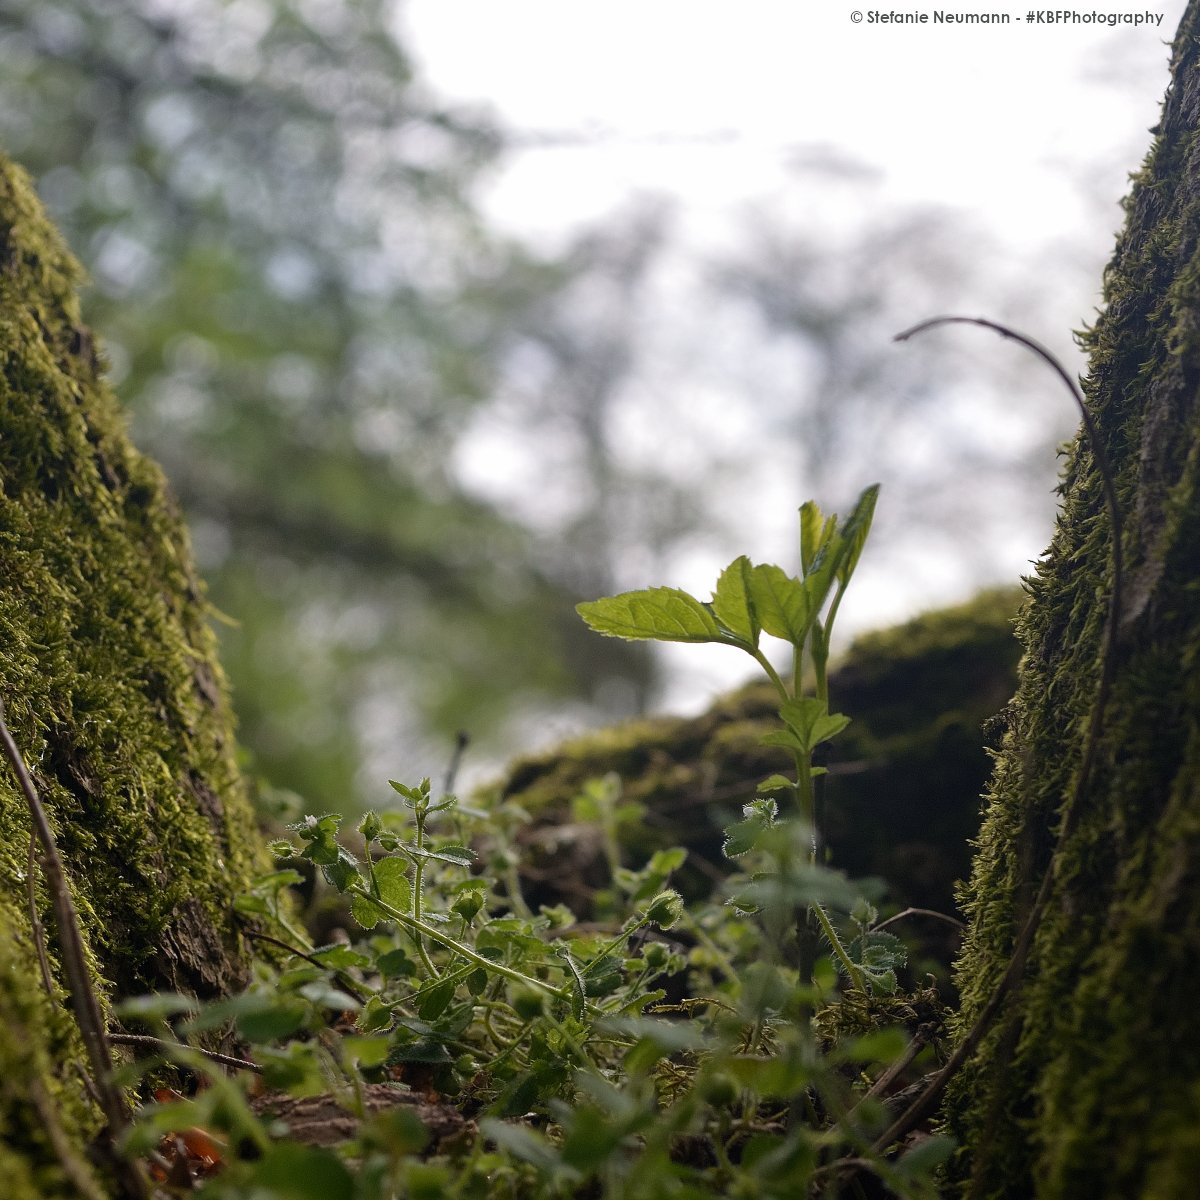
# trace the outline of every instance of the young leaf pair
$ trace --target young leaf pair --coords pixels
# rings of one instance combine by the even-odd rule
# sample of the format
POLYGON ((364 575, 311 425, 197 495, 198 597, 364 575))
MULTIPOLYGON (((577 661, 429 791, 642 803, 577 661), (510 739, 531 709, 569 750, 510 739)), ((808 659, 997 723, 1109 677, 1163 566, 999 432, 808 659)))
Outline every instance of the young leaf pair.
POLYGON ((768 673, 784 701, 799 697, 802 653, 807 644, 817 676, 817 698, 824 700, 824 669, 828 656, 828 638, 838 606, 860 557, 869 530, 878 493, 878 484, 864 490, 847 521, 840 527, 836 515, 826 515, 811 500, 800 509, 801 573, 797 577, 772 564, 754 564, 745 556, 738 557, 720 574, 711 602, 702 602, 683 590, 664 586, 643 589, 577 605, 580 614, 593 631, 621 638, 732 645, 752 655, 768 673), (786 687, 758 646, 762 632, 792 644, 795 653, 792 686, 786 687))

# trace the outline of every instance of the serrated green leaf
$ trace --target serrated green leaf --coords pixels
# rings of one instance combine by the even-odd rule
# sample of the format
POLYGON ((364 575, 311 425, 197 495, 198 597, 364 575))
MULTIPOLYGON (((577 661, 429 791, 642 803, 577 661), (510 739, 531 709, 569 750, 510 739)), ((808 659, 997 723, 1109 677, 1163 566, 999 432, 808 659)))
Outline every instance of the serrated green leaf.
POLYGON ((350 911, 354 921, 362 928, 367 930, 372 929, 382 921, 390 919, 388 915, 370 900, 357 894, 351 897, 350 911))
POLYGON ((772 564, 761 564, 752 567, 748 583, 752 604, 762 629, 769 634, 801 646, 808 635, 815 613, 803 582, 789 575, 781 568, 772 564))
POLYGON ((812 697, 802 697, 785 701, 780 707, 780 715, 794 735, 806 754, 822 742, 832 738, 849 724, 849 718, 841 714, 829 714, 824 702, 812 697))
POLYGON ((780 774, 772 774, 758 784, 755 791, 760 794, 765 794, 778 791, 795 791, 797 785, 794 781, 780 774))
POLYGON ((903 1029, 893 1028, 874 1030, 843 1042, 839 1048, 839 1056, 853 1062, 889 1064, 898 1059, 905 1051, 910 1042, 903 1029))
POLYGON ((688 857, 688 851, 681 847, 673 847, 655 851, 647 865, 647 870, 652 874, 664 877, 681 867, 688 857))
POLYGON ((403 949, 397 948, 380 955, 376 962, 377 969, 385 979, 405 978, 416 973, 416 965, 403 949))
POLYGON ((918 1141, 894 1163, 894 1169, 905 1179, 913 1179, 919 1175, 931 1176, 934 1169, 949 1158, 956 1148, 956 1143, 953 1138, 943 1135, 926 1136, 918 1141))
POLYGON ((370 958, 354 950, 349 946, 342 943, 335 943, 317 948, 310 952, 309 957, 316 960, 324 966, 333 969, 346 969, 366 967, 370 964, 370 958))
POLYGON ((480 1132, 504 1151, 547 1172, 559 1167, 559 1158, 555 1146, 542 1135, 522 1126, 505 1122, 495 1118, 484 1118, 480 1123, 480 1132))
POLYGON ((333 986, 323 978, 304 985, 299 990, 300 995, 317 1006, 337 1012, 356 1011, 361 1008, 360 1002, 342 990, 333 986))
POLYGON ((801 557, 803 573, 807 575, 827 550, 831 539, 836 531, 837 519, 833 514, 825 515, 815 501, 807 501, 800 509, 801 557))
POLYGON ((340 814, 328 813, 321 816, 308 815, 300 822, 286 826, 297 833, 302 840, 308 843, 301 851, 301 855, 320 865, 326 865, 337 861, 340 849, 336 839, 337 829, 341 819, 340 814))
POLYGON ((321 864, 322 871, 328 883, 340 892, 345 892, 352 883, 360 882, 357 859, 342 847, 338 845, 338 852, 335 859, 321 864))
POLYGON ((864 489, 842 531, 844 550, 835 575, 843 586, 847 584, 857 565, 869 533, 880 488, 878 483, 864 489))
POLYGON ((321 1062, 312 1043, 291 1042, 283 1050, 260 1045, 255 1052, 255 1059, 263 1069, 263 1081, 268 1088, 286 1091, 294 1097, 309 1096, 320 1094, 326 1086, 321 1062))
POLYGON ((451 979, 442 981, 418 994, 417 1013, 423 1020, 434 1021, 442 1014, 452 1001, 456 988, 456 981, 451 979))
POLYGON ((400 795, 409 808, 423 807, 428 802, 430 787, 430 781, 425 779, 415 788, 395 780, 388 779, 389 786, 400 795))
POLYGON ((387 1059, 390 1049, 390 1044, 387 1038, 356 1035, 349 1035, 342 1038, 342 1046, 345 1053, 357 1061, 359 1068, 370 1068, 382 1065, 387 1059))
POLYGON ((877 971, 863 966, 862 970, 872 991, 878 995, 889 996, 896 993, 898 986, 898 980, 895 971, 889 970, 877 971))
POLYGON ((467 868, 474 864, 476 857, 474 851, 463 845, 451 844, 435 847, 420 847, 410 841, 402 844, 403 851, 410 855, 428 860, 440 861, 467 868))
POLYGON ((738 892, 730 896, 725 902, 725 905, 741 915, 746 916, 754 915, 760 912, 762 906, 756 897, 747 892, 738 892))
POLYGON ((866 943, 861 955, 861 965, 870 970, 888 970, 906 965, 908 954, 907 949, 902 941, 895 936, 884 931, 872 931, 866 935, 866 943))
POLYGON ((376 838, 383 829, 383 823, 378 814, 369 810, 363 817, 358 827, 360 833, 368 844, 376 838))
POLYGON ((790 728, 771 730, 760 737, 760 744, 767 746, 776 746, 800 753, 807 753, 809 749, 804 741, 790 728))
POLYGON ((383 858, 374 865, 373 872, 380 899, 392 907, 404 912, 408 912, 411 901, 411 885, 408 877, 409 863, 401 857, 383 858))
POLYGON ((392 1023, 393 1017, 391 1009, 385 1001, 379 996, 371 996, 357 1018, 356 1024, 358 1028, 366 1032, 376 1031, 388 1028, 392 1023))
POLYGON ((577 610, 589 627, 601 634, 630 640, 647 639, 696 643, 729 641, 729 635, 724 633, 709 608, 683 590, 666 587, 657 587, 623 594, 577 605, 577 610))
MULTIPOLYGON (((380 901, 405 914, 411 909, 411 885, 407 876, 409 861, 401 857, 387 857, 374 864, 373 869, 374 880, 380 901)), ((372 928, 381 921, 389 921, 394 919, 390 913, 376 905, 367 897, 356 895, 351 900, 351 912, 355 920, 365 928, 372 928)))
POLYGON ((156 1023, 170 1017, 185 1013, 195 1013, 200 1006, 196 998, 176 993, 165 992, 133 997, 120 1001, 115 1007, 115 1014, 123 1020, 131 1018, 156 1023))
POLYGON ((186 1034, 218 1028, 231 1019, 235 1021, 243 1037, 252 1042, 271 1041, 295 1032, 302 1026, 308 1013, 307 1005, 295 997, 250 992, 208 1005, 197 1015, 184 1023, 181 1029, 186 1034))
POLYGON ((712 610, 716 617, 726 628, 751 647, 757 646, 761 629, 752 601, 750 587, 751 561, 745 556, 739 556, 720 574, 712 600, 712 610))
POLYGON ((760 836, 769 826, 767 821, 757 814, 755 814, 742 821, 724 828, 723 854, 732 859, 747 853, 754 848, 760 836))

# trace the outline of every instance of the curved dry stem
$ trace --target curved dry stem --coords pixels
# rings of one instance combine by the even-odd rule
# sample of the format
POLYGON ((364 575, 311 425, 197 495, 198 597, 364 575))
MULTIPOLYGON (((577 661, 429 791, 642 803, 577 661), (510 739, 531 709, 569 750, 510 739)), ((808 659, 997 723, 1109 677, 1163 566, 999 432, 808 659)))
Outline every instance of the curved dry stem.
POLYGON ((1109 519, 1112 581, 1098 683, 1090 714, 1084 747, 1074 784, 1062 810, 1062 818, 1051 859, 1026 920, 1014 944, 1012 955, 1002 976, 965 1037, 919 1097, 875 1142, 874 1148, 881 1153, 907 1134, 932 1112, 948 1083, 979 1045, 1008 995, 1019 988, 1035 935, 1040 924, 1051 893, 1060 850, 1073 829, 1081 798, 1089 783, 1116 662, 1116 645, 1121 617, 1124 568, 1121 517, 1116 496, 1115 479, 1096 424, 1083 395, 1058 359, 1036 341, 1002 324, 983 318, 941 315, 922 322, 894 336, 899 342, 945 324, 969 324, 988 329, 1027 348, 1051 367, 1065 385, 1081 415, 1087 441, 1100 477, 1109 519))
POLYGON ((871 932, 880 931, 895 923, 913 916, 924 917, 937 920, 965 933, 967 926, 963 921, 938 911, 919 907, 909 907, 872 926, 871 932))

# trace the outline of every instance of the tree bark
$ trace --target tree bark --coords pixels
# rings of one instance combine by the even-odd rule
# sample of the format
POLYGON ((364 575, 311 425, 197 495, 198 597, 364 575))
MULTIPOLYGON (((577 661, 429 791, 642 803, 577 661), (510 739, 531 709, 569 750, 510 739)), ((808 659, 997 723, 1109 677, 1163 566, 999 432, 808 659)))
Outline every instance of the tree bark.
POLYGON ((1200 991, 1200 218, 1200 2, 1187 8, 1175 45, 1171 83, 1154 145, 1126 203, 1127 223, 1106 276, 1106 308, 1087 337, 1091 363, 1084 390, 1116 483, 1125 569, 1109 693, 1090 755, 1088 729, 1105 665, 1106 619, 1113 585, 1110 523, 1097 456, 1082 433, 1070 452, 1061 486, 1062 506, 1053 542, 1029 585, 1031 597, 1018 627, 1026 651, 1005 743, 995 770, 966 905, 973 923, 957 972, 964 999, 959 1030, 968 1030, 996 986, 1048 872, 1049 892, 1026 963, 986 1038, 948 1090, 942 1116, 962 1148, 950 1167, 949 1191, 959 1197, 1145 1200, 1193 1196, 1200 1176, 1200 1040, 1194 1028, 1200 991))
MULTIPOLYGON (((235 761, 231 719, 202 591, 179 514, 157 467, 133 450, 91 334, 81 322, 77 292, 81 272, 47 219, 24 173, 0 157, 0 693, 11 730, 49 815, 80 918, 94 980, 102 1001, 159 988, 215 997, 241 985, 249 958, 233 923, 232 900, 262 864, 261 844, 235 761)), ((43 873, 34 868, 34 907, 45 927, 54 995, 42 985, 28 895, 30 815, 12 770, 4 763, 0 776, 0 1174, 11 1199, 79 1195, 86 1143, 100 1123, 76 1065, 87 1062, 69 1007, 43 873)))

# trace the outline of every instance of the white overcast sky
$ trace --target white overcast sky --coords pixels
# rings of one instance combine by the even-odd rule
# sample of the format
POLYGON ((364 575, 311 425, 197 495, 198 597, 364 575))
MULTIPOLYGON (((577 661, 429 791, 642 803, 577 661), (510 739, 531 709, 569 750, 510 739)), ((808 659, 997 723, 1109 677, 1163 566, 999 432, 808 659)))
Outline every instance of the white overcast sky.
MULTIPOLYGON (((960 210, 1013 252, 1016 269, 1038 274, 1036 247, 1083 240, 1090 295, 1074 279, 1049 321, 1061 330, 1030 330, 1061 351, 1099 298, 1100 272, 1121 219, 1118 203, 1147 148, 1168 78, 1169 46, 1186 0, 1135 6, 1133 0, 1099 0, 1075 12, 1163 17, 1158 25, 1030 24, 1013 0, 956 0, 958 12, 1009 12, 1011 25, 854 24, 852 0, 403 0, 399 17, 425 84, 448 100, 482 106, 517 140, 480 196, 491 219, 550 249, 639 193, 666 193, 675 199, 679 236, 703 255, 735 236, 750 202, 765 198, 800 219, 821 207, 820 173, 797 173, 796 163, 829 160, 858 164, 876 177, 870 200, 885 210, 932 204, 960 210)), ((944 597, 921 581, 911 595, 894 586, 862 587, 879 608, 848 615, 843 624, 878 624, 962 590, 948 575, 944 597)), ((1045 527, 1003 549, 999 577, 1015 580, 1044 546, 1045 527)), ((694 701, 732 676, 693 677, 667 691, 669 707, 690 691, 694 701)), ((896 11, 932 13, 937 5, 919 0, 896 11)), ((1055 281, 1042 278, 1038 290, 1054 292, 1055 281)), ((669 581, 699 586, 688 576, 669 581)))
MULTIPOLYGON (((488 105, 516 134, 593 134, 583 145, 534 148, 514 156, 490 195, 491 212, 528 234, 552 236, 574 223, 613 208, 631 190, 665 190, 677 194, 698 218, 780 185, 789 157, 819 148, 882 170, 891 201, 934 200, 966 208, 996 228, 1044 232, 1077 216, 1056 164, 1109 163, 1114 202, 1123 188, 1123 155, 1146 144, 1167 79, 1168 48, 1185 0, 1136 7, 1133 0, 1104 0, 1078 8, 1081 13, 1162 15, 1159 25, 888 25, 851 22, 858 0, 406 0, 402 17, 426 80, 446 97, 488 105)), ((1025 13, 1011 0, 959 0, 956 11, 1025 13)), ((935 4, 910 4, 899 11, 932 13, 935 4)))

